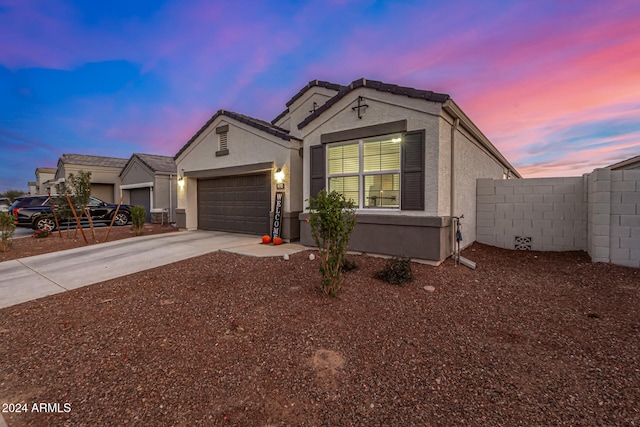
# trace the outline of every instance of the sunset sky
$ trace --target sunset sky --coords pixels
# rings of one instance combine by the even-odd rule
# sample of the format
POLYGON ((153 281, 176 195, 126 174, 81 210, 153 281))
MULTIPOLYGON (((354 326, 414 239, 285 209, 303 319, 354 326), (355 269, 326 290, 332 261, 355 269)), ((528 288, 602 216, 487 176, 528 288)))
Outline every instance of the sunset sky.
POLYGON ((128 158, 133 152, 172 155, 220 108, 271 121, 285 108, 285 103, 310 80, 318 79, 346 85, 359 77, 449 94, 524 177, 575 176, 640 154, 640 0, 421 1, 326 0, 316 1, 113 0, 109 1, 0 0, 0 193, 9 188, 27 190, 27 181, 35 181, 35 167, 55 167, 63 152, 128 158))

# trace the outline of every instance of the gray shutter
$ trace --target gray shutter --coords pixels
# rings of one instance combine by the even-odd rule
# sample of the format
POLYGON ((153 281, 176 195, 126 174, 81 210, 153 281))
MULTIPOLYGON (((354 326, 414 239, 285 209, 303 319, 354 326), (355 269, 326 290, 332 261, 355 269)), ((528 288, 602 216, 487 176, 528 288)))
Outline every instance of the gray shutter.
POLYGON ((321 145, 310 147, 310 197, 317 198, 318 193, 325 188, 325 145, 321 145))
POLYGON ((402 147, 401 184, 401 210, 424 210, 424 185, 425 143, 424 145, 425 134, 425 130, 408 132, 404 135, 404 143, 402 147))

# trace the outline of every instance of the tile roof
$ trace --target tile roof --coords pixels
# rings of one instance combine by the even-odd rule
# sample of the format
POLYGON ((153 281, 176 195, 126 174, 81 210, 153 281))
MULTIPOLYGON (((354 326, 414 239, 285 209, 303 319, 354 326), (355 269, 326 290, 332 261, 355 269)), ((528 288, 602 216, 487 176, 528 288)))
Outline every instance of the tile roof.
POLYGON ((128 163, 128 159, 109 157, 98 156, 78 154, 63 154, 58 161, 68 164, 75 164, 93 166, 113 167, 122 168, 128 163))
POLYGON ((287 108, 274 119, 270 123, 275 123, 283 117, 289 112, 289 108, 293 103, 307 92, 310 88, 315 87, 321 87, 339 91, 344 88, 344 86, 326 81, 316 80, 312 80, 290 99, 286 104, 287 108))
POLYGON ((166 156, 149 154, 138 153, 134 153, 131 158, 136 157, 153 171, 156 172, 177 173, 177 167, 174 158, 170 156, 166 156))
POLYGON ((437 93, 429 91, 389 84, 378 81, 362 78, 352 82, 349 86, 342 87, 336 95, 321 106, 313 113, 306 117, 298 126, 299 130, 303 128, 353 90, 363 87, 399 95, 403 95, 412 98, 424 99, 428 101, 443 103, 450 99, 450 95, 437 93))
POLYGON ((211 117, 181 149, 177 153, 174 157, 175 160, 192 143, 220 116, 225 116, 275 136, 287 141, 294 139, 298 140, 300 139, 289 135, 288 131, 265 121, 248 116, 224 110, 219 110, 211 117))

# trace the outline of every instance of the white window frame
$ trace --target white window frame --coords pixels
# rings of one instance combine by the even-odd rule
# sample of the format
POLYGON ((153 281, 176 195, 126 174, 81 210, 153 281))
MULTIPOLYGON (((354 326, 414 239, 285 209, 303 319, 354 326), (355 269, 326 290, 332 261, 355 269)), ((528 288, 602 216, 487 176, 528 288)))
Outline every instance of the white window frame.
POLYGON ((399 161, 400 168, 396 170, 389 170, 369 172, 364 172, 364 142, 372 142, 377 139, 381 140, 396 137, 403 138, 404 134, 390 134, 388 135, 381 135, 377 137, 371 137, 354 140, 343 141, 327 144, 325 164, 325 178, 326 176, 325 188, 330 189, 329 182, 331 178, 350 177, 358 176, 358 199, 356 208, 363 211, 376 210, 384 210, 399 211, 401 208, 401 194, 402 182, 401 178, 402 158, 402 142, 400 142, 399 161), (397 206, 365 206, 364 200, 365 198, 365 176, 382 175, 391 175, 398 174, 398 189, 397 206), (329 174, 329 148, 356 144, 358 144, 358 172, 335 174, 329 174))

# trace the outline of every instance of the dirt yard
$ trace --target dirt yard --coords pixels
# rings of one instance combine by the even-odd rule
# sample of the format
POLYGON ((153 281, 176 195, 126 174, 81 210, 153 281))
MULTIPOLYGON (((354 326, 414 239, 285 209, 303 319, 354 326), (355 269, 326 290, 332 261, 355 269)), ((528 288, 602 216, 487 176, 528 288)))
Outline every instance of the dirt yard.
POLYGON ((604 264, 592 264, 584 253, 545 253, 503 250, 475 244, 463 254, 479 264, 475 271, 446 262, 439 267, 413 264, 414 281, 404 286, 390 285, 373 278, 386 261, 366 256, 352 256, 360 268, 346 274, 346 288, 338 298, 323 297, 316 287, 319 281, 317 260, 309 261, 309 252, 295 254, 287 261, 280 258, 260 259, 216 253, 0 310, 0 405, 14 411, 2 413, 10 426, 104 425, 241 426, 532 426, 640 426, 640 270, 604 264), (35 412, 34 407, 55 412, 35 412))
MULTIPOLYGON (((11 248, 6 252, 0 251, 0 262, 15 259, 73 248, 109 241, 118 240, 135 236, 130 226, 112 227, 111 231, 106 227, 95 227, 95 239, 89 228, 83 228, 88 243, 85 242, 80 231, 70 230, 55 231, 47 237, 43 238, 26 237, 14 238, 12 241, 11 248), (108 241, 106 239, 109 232, 108 241)), ((174 227, 169 225, 153 224, 145 224, 144 235, 149 235, 168 232, 174 232, 178 230, 174 227)))

